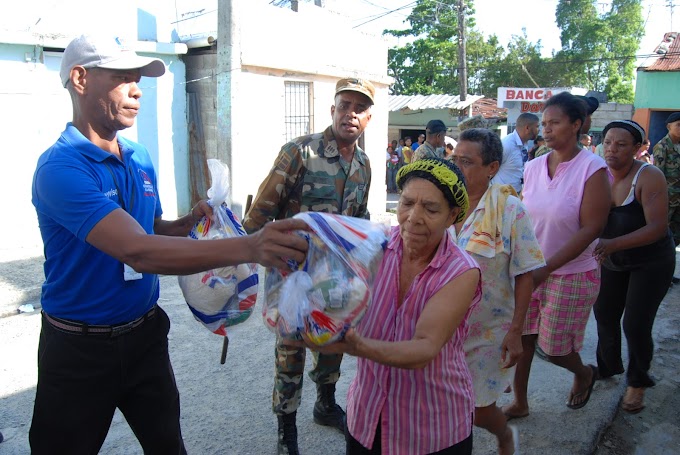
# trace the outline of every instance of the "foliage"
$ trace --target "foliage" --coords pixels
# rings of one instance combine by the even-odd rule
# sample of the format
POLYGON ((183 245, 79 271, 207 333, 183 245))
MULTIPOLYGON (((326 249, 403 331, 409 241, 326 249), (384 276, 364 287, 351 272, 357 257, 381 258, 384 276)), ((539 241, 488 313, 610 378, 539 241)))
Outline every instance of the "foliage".
POLYGON ((634 96, 633 82, 635 71, 635 55, 644 34, 641 0, 613 0, 609 11, 599 14, 594 0, 559 0, 556 12, 557 23, 561 30, 562 49, 556 54, 554 60, 558 66, 562 85, 571 85, 582 86, 592 90, 605 92, 610 100, 625 103, 632 103, 634 96))
MULTIPOLYGON (((525 29, 504 46, 495 35, 485 37, 473 27, 473 0, 465 0, 468 78, 469 92, 495 98, 498 86, 540 87, 577 86, 606 93, 611 101, 632 102, 635 55, 644 32, 642 21, 641 0, 613 0, 609 11, 599 15, 596 0, 560 0, 556 10, 556 20, 561 32, 562 49, 552 57, 541 57, 541 42, 534 43, 528 40, 525 29)), ((388 73, 396 79, 391 89, 393 94, 407 94, 458 93, 459 83, 457 0, 419 0, 407 19, 411 27, 405 30, 387 30, 383 32, 394 36, 414 38, 407 44, 389 50, 388 73)))

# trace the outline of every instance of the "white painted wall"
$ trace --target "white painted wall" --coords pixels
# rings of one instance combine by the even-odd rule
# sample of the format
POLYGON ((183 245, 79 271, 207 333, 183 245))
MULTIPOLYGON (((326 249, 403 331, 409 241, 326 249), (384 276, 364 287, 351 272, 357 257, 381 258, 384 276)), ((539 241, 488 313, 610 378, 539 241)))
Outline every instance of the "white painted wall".
POLYGON ((372 183, 369 195, 369 212, 384 213, 386 198, 384 154, 387 142, 388 108, 388 86, 391 80, 387 75, 387 44, 383 41, 351 29, 351 24, 341 17, 314 6, 301 3, 299 12, 274 7, 262 2, 241 2, 239 6, 238 30, 241 47, 239 74, 234 76, 238 79, 238 91, 232 95, 232 109, 239 117, 231 119, 235 132, 232 136, 232 201, 237 211, 244 206, 248 194, 256 195, 259 185, 270 170, 275 158, 285 141, 284 118, 284 81, 313 82, 314 110, 313 132, 323 131, 331 122, 330 108, 333 103, 336 81, 343 77, 359 77, 371 80, 376 87, 375 104, 372 109, 372 119, 365 132, 365 148, 372 165, 372 183))
POLYGON ((141 54, 161 58, 169 69, 160 79, 143 78, 140 85, 143 92, 142 107, 135 126, 121 133, 125 137, 142 143, 148 148, 159 175, 159 190, 166 217, 173 218, 189 210, 188 141, 186 116, 185 67, 177 55, 186 51, 185 45, 137 41, 138 37, 146 39, 161 37, 169 41, 171 34, 171 19, 160 2, 123 0, 108 12, 106 21, 101 21, 101 11, 91 8, 83 10, 81 2, 70 0, 36 0, 25 4, 15 3, 0 15, 0 73, 4 76, 0 91, 0 128, 5 154, 5 165, 0 167, 0 203, 4 210, 3 220, 14 220, 0 224, 0 251, 19 248, 34 248, 42 245, 35 212, 31 202, 31 182, 37 159, 57 139, 72 115, 71 104, 67 91, 60 85, 59 70, 62 50, 71 38, 82 33, 108 33, 123 37, 141 54), (43 52, 44 47, 53 48, 57 52, 43 52))

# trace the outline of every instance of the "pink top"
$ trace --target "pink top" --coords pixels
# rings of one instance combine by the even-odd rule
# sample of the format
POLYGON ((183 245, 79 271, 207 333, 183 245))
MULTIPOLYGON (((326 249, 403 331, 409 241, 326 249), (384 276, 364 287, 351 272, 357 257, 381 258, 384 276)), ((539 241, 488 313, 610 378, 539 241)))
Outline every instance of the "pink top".
MULTIPOLYGON (((359 358, 356 376, 349 389, 347 405, 347 423, 351 435, 367 448, 371 448, 379 420, 381 425, 381 442, 384 454, 427 454, 445 449, 465 439, 472 433, 474 398, 471 378, 464 355, 463 345, 468 333, 469 310, 453 336, 442 348, 438 356, 422 369, 402 369, 383 365, 370 360, 359 358)), ((454 278, 478 266, 470 256, 456 245, 454 239, 446 232, 431 263, 416 277, 405 295, 402 305, 397 308, 400 270, 403 246, 398 227, 394 227, 377 276, 372 303, 358 328, 359 333, 368 338, 394 342, 412 339, 417 322, 429 299, 454 278)), ((481 299, 481 286, 480 282, 471 308, 481 299)))
MULTIPOLYGON (((563 246, 566 241, 580 229, 580 210, 586 181, 598 170, 607 168, 605 160, 583 148, 572 160, 559 164, 552 179, 548 175, 548 153, 526 163, 524 178, 523 201, 533 222, 535 233, 544 256, 548 260, 563 246)), ((578 273, 596 269, 598 265, 592 253, 596 245, 597 238, 577 257, 552 273, 559 275, 578 273)))

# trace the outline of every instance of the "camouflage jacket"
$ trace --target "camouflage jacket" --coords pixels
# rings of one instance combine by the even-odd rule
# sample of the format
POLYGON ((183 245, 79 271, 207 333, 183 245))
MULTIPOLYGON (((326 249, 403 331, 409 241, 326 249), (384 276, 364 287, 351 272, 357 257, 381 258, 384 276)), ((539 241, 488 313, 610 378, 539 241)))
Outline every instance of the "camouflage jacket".
POLYGON ((413 161, 425 158, 444 158, 444 153, 442 149, 436 149, 431 145, 427 142, 425 142, 414 152, 413 161))
POLYGON ((668 188, 669 195, 676 195, 680 194, 680 145, 674 144, 668 134, 667 135, 654 146, 653 151, 654 163, 663 173, 666 177, 668 188))
POLYGON ((324 132, 300 137, 284 145, 279 153, 269 174, 262 183, 255 199, 243 222, 244 229, 249 233, 259 230, 269 221, 288 218, 305 211, 333 213, 369 219, 367 200, 371 177, 371 171, 368 156, 356 145, 352 162, 348 164, 341 160, 330 125, 324 132))
POLYGON ((552 151, 552 149, 546 145, 542 145, 535 151, 534 155, 534 159, 539 157, 552 151))

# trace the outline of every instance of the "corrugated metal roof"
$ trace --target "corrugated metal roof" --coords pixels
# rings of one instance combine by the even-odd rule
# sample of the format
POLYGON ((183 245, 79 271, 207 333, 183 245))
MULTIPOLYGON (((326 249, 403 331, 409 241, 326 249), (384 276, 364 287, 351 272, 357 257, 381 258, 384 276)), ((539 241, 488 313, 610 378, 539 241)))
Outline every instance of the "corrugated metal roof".
POLYGON ((646 60, 640 68, 642 71, 680 71, 680 39, 677 32, 669 32, 664 34, 663 41, 658 45, 654 51, 654 52, 661 57, 651 57, 646 60))
POLYGON ((483 96, 475 95, 467 95, 466 100, 461 102, 459 95, 431 95, 389 95, 389 110, 392 111, 430 109, 449 109, 462 110, 467 108, 476 101, 483 98, 483 96))

